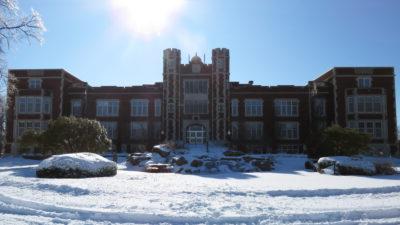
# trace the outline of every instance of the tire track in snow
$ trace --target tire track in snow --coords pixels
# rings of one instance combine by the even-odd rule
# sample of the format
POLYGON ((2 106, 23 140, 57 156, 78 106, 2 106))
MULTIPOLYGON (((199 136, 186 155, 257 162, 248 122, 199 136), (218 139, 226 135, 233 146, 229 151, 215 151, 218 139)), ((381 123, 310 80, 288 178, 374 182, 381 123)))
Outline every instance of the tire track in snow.
MULTIPOLYGON (((321 189, 309 190, 305 189, 301 190, 284 190, 258 191, 247 191, 249 192, 241 191, 215 191, 209 195, 216 195, 221 194, 233 196, 247 196, 251 195, 256 196, 258 195, 274 197, 289 197, 293 198, 316 197, 326 197, 348 195, 354 195, 377 194, 384 194, 399 193, 400 196, 400 186, 390 186, 386 187, 366 188, 337 189, 321 189)), ((184 192, 187 194, 191 192, 184 192)))
POLYGON ((214 223, 228 223, 285 224, 297 223, 298 224, 316 224, 327 223, 331 224, 336 223, 357 224, 361 222, 386 221, 395 221, 393 225, 400 221, 400 208, 373 209, 369 210, 336 211, 322 212, 316 212, 291 214, 280 211, 272 211, 271 214, 265 214, 251 217, 245 216, 216 217, 200 216, 184 216, 166 215, 151 213, 117 212, 85 209, 64 207, 24 200, 0 194, 0 213, 4 215, 8 214, 13 215, 39 216, 53 218, 57 220, 90 221, 105 221, 113 223, 147 223, 156 224, 160 223, 183 224, 214 223))

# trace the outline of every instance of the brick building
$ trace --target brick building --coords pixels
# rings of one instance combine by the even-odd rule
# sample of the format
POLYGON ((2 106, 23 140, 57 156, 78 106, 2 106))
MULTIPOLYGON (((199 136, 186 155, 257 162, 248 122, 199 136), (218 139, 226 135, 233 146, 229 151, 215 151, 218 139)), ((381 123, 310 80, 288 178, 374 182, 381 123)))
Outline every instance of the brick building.
POLYGON ((81 116, 99 120, 106 128, 115 148, 125 151, 133 151, 147 148, 152 145, 167 140, 179 141, 184 143, 201 144, 209 142, 222 143, 229 141, 254 150, 294 152, 301 152, 310 130, 327 126, 336 123, 342 126, 354 128, 372 135, 374 140, 371 147, 377 151, 387 151, 396 145, 397 137, 395 103, 394 69, 390 67, 335 67, 304 86, 283 85, 273 86, 254 85, 252 81, 246 84, 230 81, 230 69, 229 50, 216 48, 212 52, 212 64, 206 64, 196 55, 186 64, 182 64, 180 49, 166 49, 163 53, 163 82, 149 85, 122 87, 110 86, 93 87, 62 69, 48 69, 34 70, 26 69, 9 71, 16 79, 17 92, 9 96, 11 103, 7 113, 7 151, 17 150, 16 139, 27 129, 46 129, 49 120, 61 116, 81 116))

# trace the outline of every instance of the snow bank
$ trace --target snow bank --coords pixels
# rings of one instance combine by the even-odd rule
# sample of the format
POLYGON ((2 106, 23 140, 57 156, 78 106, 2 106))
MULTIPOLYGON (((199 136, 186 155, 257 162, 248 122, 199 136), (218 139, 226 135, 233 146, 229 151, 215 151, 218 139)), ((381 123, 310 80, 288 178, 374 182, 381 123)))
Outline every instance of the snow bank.
POLYGON ((85 152, 83 153, 77 153, 57 155, 51 157, 42 161, 37 167, 36 172, 39 177, 85 177, 102 176, 106 176, 115 175, 117 170, 117 164, 99 155, 92 153, 85 152))

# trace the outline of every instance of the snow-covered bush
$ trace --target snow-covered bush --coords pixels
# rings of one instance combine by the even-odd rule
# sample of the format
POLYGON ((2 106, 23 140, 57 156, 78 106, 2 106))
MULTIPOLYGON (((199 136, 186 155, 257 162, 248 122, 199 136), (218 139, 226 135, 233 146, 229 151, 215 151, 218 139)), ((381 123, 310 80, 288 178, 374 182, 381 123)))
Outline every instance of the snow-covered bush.
POLYGON ((188 162, 184 156, 176 156, 172 158, 171 163, 176 164, 174 165, 181 166, 187 164, 188 162))
POLYGON ((75 153, 69 154, 55 155, 49 158, 42 161, 39 165, 36 170, 36 176, 43 178, 76 178, 93 177, 112 176, 116 175, 117 171, 117 164, 99 155, 92 153, 85 152, 83 153, 75 153))
POLYGON ((133 153, 128 155, 127 160, 129 162, 134 166, 136 166, 140 164, 142 162, 147 160, 151 160, 152 156, 152 154, 150 153, 133 153))
POLYGON ((168 147, 169 146, 165 144, 161 144, 159 145, 155 145, 152 149, 153 152, 158 153, 161 157, 165 157, 169 156, 172 150, 172 149, 168 147))
POLYGON ((377 174, 387 175, 391 175, 396 174, 396 169, 395 171, 393 163, 386 161, 382 162, 374 162, 374 163, 376 170, 377 174))
MULTIPOLYGON (((321 169, 322 169, 335 165, 337 160, 338 160, 343 157, 339 156, 336 156, 334 157, 324 157, 320 158, 317 162, 319 171, 321 169)), ((346 156, 345 158, 347 158, 346 156)))
POLYGON ((318 170, 323 171, 327 168, 332 168, 334 174, 347 175, 375 175, 377 171, 376 170, 374 163, 368 160, 364 159, 360 157, 357 158, 353 157, 341 156, 336 156, 334 157, 323 157, 318 160, 318 170))

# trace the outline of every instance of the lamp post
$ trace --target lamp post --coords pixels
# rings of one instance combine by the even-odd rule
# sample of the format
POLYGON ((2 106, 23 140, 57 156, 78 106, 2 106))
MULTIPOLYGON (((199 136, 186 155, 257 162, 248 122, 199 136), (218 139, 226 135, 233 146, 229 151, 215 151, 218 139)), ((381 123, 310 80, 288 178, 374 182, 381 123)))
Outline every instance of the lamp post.
POLYGON ((227 133, 227 139, 229 148, 232 148, 231 137, 231 133, 232 135, 231 130, 228 130, 227 133))
POLYGON ((163 143, 165 141, 164 132, 162 129, 160 133, 161 135, 161 137, 160 138, 163 143))

